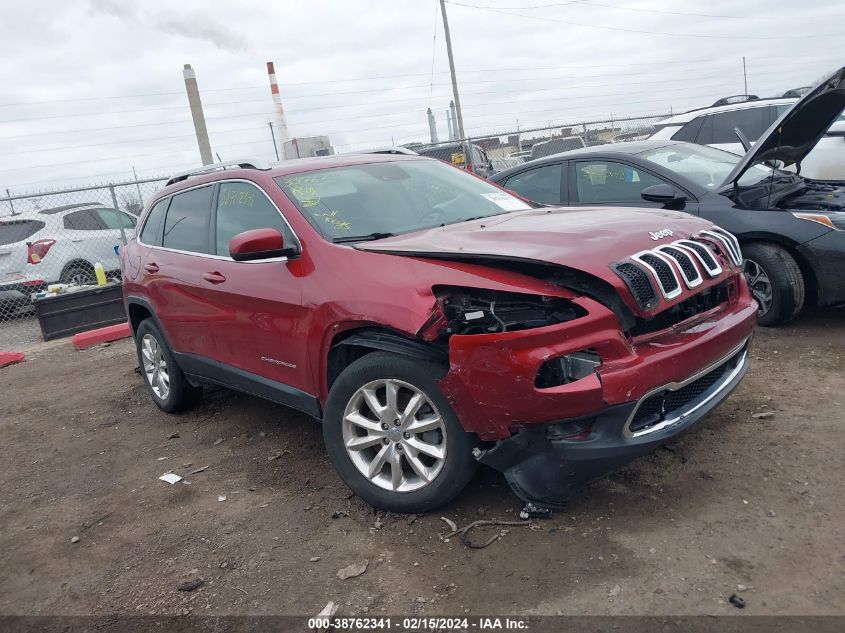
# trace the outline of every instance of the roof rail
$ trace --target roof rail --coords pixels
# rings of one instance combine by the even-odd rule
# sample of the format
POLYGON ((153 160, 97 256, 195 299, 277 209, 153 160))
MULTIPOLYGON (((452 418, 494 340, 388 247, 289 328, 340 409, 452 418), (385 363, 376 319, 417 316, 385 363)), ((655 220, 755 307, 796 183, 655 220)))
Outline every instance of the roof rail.
POLYGON ((165 186, 169 186, 175 183, 187 180, 189 177, 212 173, 216 171, 234 168, 243 169, 269 170, 270 166, 263 161, 252 159, 242 159, 230 161, 214 163, 176 174, 170 177, 165 186))
POLYGON ((709 107, 716 107, 725 105, 729 105, 748 102, 749 101, 754 101, 759 99, 758 95, 748 94, 740 94, 736 95, 732 95, 721 98, 715 102, 709 107))

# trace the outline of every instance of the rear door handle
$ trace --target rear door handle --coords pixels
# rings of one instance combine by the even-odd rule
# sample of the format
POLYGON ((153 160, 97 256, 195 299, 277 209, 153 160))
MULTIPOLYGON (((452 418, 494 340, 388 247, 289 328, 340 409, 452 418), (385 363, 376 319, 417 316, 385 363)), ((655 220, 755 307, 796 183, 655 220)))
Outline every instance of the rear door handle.
POLYGON ((156 264, 152 262, 144 264, 144 267, 147 272, 153 274, 158 272, 160 267, 156 264))
POLYGON ((202 274, 203 279, 208 282, 213 284, 217 284, 225 282, 226 280, 225 276, 220 273, 215 271, 202 274))

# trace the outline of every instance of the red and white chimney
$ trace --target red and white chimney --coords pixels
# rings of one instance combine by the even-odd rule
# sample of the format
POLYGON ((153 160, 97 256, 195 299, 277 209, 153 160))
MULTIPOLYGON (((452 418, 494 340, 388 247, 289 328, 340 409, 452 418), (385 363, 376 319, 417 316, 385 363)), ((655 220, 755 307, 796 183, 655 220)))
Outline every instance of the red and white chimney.
POLYGON ((267 69, 269 77, 271 93, 273 101, 275 114, 275 120, 274 124, 275 130, 275 137, 279 156, 284 160, 286 158, 284 148, 284 143, 289 140, 289 135, 284 110, 281 102, 279 88, 277 82, 273 61, 267 61, 267 69))

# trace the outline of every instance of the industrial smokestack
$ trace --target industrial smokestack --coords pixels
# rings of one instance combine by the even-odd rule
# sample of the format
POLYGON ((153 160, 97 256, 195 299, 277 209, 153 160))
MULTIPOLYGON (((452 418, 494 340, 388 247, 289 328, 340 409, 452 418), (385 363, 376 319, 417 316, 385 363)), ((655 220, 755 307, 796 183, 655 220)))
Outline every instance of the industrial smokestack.
POLYGON ((448 108, 446 111, 447 124, 448 132, 448 140, 454 140, 455 137, 453 127, 453 122, 451 112, 448 108))
POLYGON ((453 136, 452 140, 458 140, 459 134, 458 120, 457 118, 455 102, 450 100, 450 109, 453 125, 452 127, 453 131, 453 136))
POLYGON ((195 73, 190 64, 185 64, 183 70, 183 74, 190 108, 201 158, 203 165, 208 165, 213 163, 213 159, 205 121, 195 73))
POLYGON ((430 139, 432 143, 437 143, 438 141, 435 118, 431 108, 427 108, 427 115, 428 119, 430 134, 430 139))
POLYGON ((289 136, 286 119, 281 101, 273 61, 267 61, 267 69, 269 77, 271 93, 274 105, 275 115, 275 141, 277 145, 277 153, 282 159, 286 159, 284 148, 285 142, 289 140, 289 136))

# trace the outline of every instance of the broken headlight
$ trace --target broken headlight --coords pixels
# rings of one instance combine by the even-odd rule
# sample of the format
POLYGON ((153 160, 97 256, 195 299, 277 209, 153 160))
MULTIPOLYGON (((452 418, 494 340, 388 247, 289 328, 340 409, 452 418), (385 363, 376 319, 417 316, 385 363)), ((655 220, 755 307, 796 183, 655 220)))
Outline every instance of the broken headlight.
POLYGON ((435 288, 446 323, 445 333, 449 335, 454 334, 483 334, 515 331, 546 326, 568 321, 584 316, 587 311, 564 298, 481 289, 459 288, 435 288))

